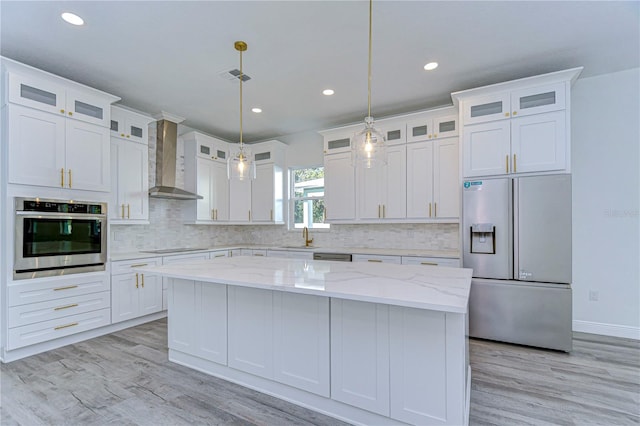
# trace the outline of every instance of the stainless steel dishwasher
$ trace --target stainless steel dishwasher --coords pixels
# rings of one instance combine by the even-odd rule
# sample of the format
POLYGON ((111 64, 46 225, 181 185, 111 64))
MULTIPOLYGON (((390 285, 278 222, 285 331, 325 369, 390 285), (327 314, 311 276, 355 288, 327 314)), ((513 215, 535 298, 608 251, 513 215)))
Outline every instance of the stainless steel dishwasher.
POLYGON ((352 254, 337 253, 333 253, 313 252, 313 260, 324 260, 333 261, 352 262, 352 254))

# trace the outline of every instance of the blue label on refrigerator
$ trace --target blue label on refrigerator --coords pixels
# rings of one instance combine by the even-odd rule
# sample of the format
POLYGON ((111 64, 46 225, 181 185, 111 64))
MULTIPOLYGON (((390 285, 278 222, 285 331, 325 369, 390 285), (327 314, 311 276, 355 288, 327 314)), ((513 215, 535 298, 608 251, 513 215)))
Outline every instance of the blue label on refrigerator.
POLYGON ((482 185, 482 181, 465 181, 463 184, 464 189, 467 190, 478 190, 480 189, 482 185))

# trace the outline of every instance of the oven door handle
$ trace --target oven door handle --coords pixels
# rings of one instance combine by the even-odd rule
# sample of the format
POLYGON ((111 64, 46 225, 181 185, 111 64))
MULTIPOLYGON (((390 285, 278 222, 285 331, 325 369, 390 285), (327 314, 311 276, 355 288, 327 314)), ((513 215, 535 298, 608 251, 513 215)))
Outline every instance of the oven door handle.
POLYGON ((96 220, 106 220, 106 215, 87 214, 77 213, 46 212, 19 211, 16 211, 16 216, 19 216, 27 218, 47 218, 64 219, 71 220, 75 219, 96 220))

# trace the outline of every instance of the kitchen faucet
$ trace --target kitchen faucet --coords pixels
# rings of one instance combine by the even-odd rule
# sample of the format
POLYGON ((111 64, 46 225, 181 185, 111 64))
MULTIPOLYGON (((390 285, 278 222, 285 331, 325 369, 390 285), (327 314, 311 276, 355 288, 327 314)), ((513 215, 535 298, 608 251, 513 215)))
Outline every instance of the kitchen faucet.
POLYGON ((309 232, 308 227, 304 227, 303 230, 303 236, 305 240, 305 246, 308 247, 313 243, 313 238, 311 239, 309 239, 309 232))

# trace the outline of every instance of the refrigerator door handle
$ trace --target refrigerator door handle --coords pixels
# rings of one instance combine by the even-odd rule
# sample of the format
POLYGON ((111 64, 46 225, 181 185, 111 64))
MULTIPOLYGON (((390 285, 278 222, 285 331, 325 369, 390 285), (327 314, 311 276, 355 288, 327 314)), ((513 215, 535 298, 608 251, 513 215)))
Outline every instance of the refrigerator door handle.
POLYGON ((513 179, 513 203, 512 201, 513 209, 513 256, 513 265, 512 278, 515 280, 519 280, 519 273, 520 269, 519 260, 519 221, 520 223, 519 216, 520 212, 519 203, 520 199, 519 194, 519 179, 513 179))

